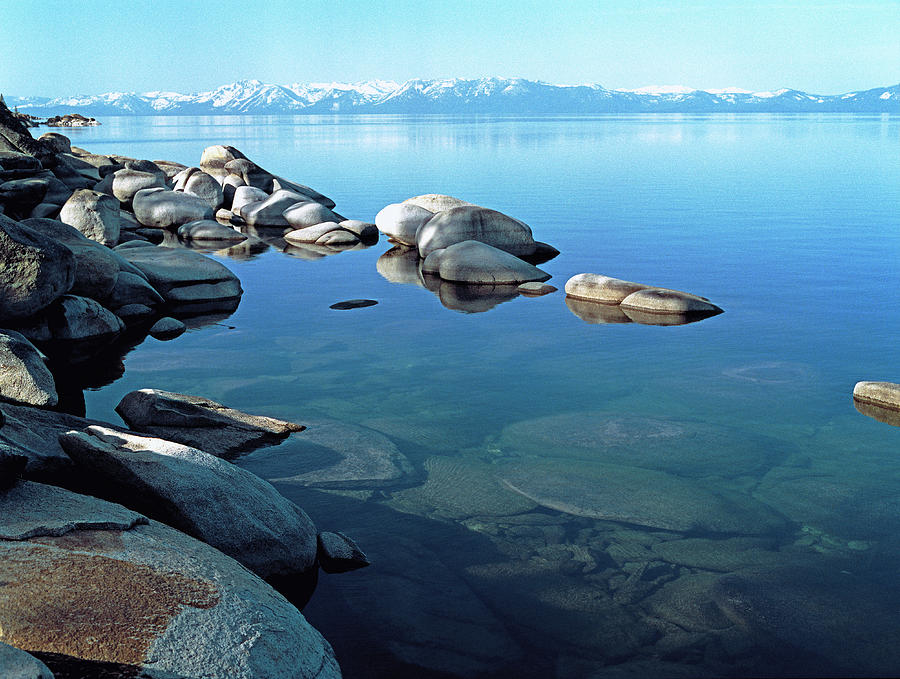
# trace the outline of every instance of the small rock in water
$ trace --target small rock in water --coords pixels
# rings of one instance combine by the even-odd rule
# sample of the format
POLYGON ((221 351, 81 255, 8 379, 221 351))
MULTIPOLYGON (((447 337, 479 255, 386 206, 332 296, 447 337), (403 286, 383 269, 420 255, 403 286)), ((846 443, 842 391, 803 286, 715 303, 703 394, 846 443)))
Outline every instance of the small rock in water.
POLYGON ((365 554, 352 539, 340 532, 319 532, 318 537, 318 559, 321 569, 325 572, 330 574, 347 572, 368 566, 370 562, 365 554))
POLYGON ((530 296, 542 296, 559 290, 555 286, 535 281, 531 281, 518 285, 518 291, 523 294, 530 296))
POLYGON ((329 309, 342 310, 346 310, 367 307, 376 305, 378 303, 376 300, 362 299, 354 299, 338 302, 330 305, 329 309))
POLYGON ((149 329, 148 334, 158 340, 164 341, 176 338, 185 332, 186 328, 185 324, 178 320, 170 317, 162 317, 149 329))

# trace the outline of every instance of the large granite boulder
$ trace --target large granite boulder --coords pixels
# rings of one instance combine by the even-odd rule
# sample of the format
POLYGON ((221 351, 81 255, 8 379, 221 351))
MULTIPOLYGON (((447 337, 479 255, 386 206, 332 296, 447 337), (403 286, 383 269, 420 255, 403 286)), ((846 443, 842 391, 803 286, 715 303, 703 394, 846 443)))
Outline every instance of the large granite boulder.
POLYGON ((488 244, 517 256, 523 256, 533 254, 536 248, 530 227, 520 221, 496 211, 475 206, 462 206, 439 212, 420 228, 416 236, 416 243, 421 257, 425 257, 433 251, 467 240, 474 240, 488 244))
POLYGON ((214 145, 205 148, 202 154, 200 162, 201 167, 222 169, 229 161, 240 159, 246 159, 245 155, 234 147, 225 145, 214 145))
POLYGON ((119 200, 123 208, 131 208, 134 197, 139 190, 150 188, 166 188, 164 177, 157 173, 140 171, 133 169, 124 168, 108 176, 112 195, 119 200))
POLYGON ((613 305, 619 304, 632 293, 650 287, 646 285, 622 280, 598 274, 588 273, 581 273, 572 277, 566 282, 565 289, 567 296, 578 299, 613 305))
POLYGON ((284 211, 283 215, 288 224, 295 229, 300 229, 312 226, 326 222, 339 222, 344 221, 344 218, 323 205, 313 201, 308 201, 293 205, 284 211))
POLYGON ((396 203, 385 207, 375 216, 375 223, 378 230, 392 240, 404 245, 411 246, 416 246, 416 235, 420 227, 431 219, 435 214, 429 210, 416 204, 396 203))
POLYGON ((72 294, 89 297, 103 302, 114 288, 120 273, 120 262, 122 258, 109 248, 85 236, 77 229, 58 220, 42 218, 30 218, 23 220, 22 224, 56 240, 71 250, 75 257, 76 266, 74 283, 71 289, 72 294))
POLYGON ((315 527, 305 512, 282 496, 268 483, 254 474, 195 448, 161 439, 122 433, 93 425, 82 432, 73 431, 60 435, 60 444, 73 459, 99 478, 105 479, 104 493, 108 499, 125 502, 150 516, 203 541, 235 559, 264 578, 295 579, 295 586, 304 581, 314 588, 317 544, 315 527))
POLYGON ((855 401, 873 405, 894 410, 900 410, 900 384, 888 382, 866 381, 860 381, 854 386, 853 393, 853 397, 855 401))
POLYGON ((113 246, 117 244, 120 233, 119 203, 112 197, 99 192, 87 189, 76 190, 62 207, 59 217, 61 221, 74 227, 88 238, 108 246, 113 246))
POLYGON ((287 227, 291 226, 283 214, 289 208, 299 203, 308 202, 310 197, 293 191, 283 189, 275 192, 261 202, 248 204, 241 208, 240 215, 250 226, 282 226, 287 227))
POLYGON ((253 203, 261 202, 267 199, 269 194, 262 190, 251 186, 244 185, 236 187, 233 195, 231 209, 232 213, 239 216, 243 208, 253 203))
POLYGON ((219 262, 198 253, 187 250, 152 246, 144 246, 118 250, 122 255, 145 274, 148 281, 178 313, 202 313, 208 310, 228 308, 232 310, 236 307, 242 293, 240 282, 235 275, 219 262))
POLYGON ((484 284, 494 285, 501 284, 516 284, 532 281, 544 281, 550 278, 549 274, 505 251, 478 241, 467 240, 439 250, 432 251, 426 258, 422 266, 422 273, 438 275, 444 280, 461 283, 484 284))
POLYGON ((224 203, 224 194, 222 185, 212 176, 199 168, 193 167, 184 170, 176 176, 174 190, 183 192, 200 198, 209 204, 213 210, 217 210, 224 203))
POLYGON ((26 338, 19 333, 9 330, 0 330, 0 398, 39 407, 52 407, 57 404, 58 398, 53 377, 44 363, 42 355, 26 338))
POLYGON ((403 201, 404 204, 419 206, 433 213, 435 213, 457 207, 466 206, 472 206, 475 204, 448 195, 440 194, 425 194, 409 198, 403 201))
POLYGON ((154 308, 163 303, 163 298, 144 277, 125 271, 120 271, 118 275, 114 286, 105 300, 105 305, 113 311, 129 304, 139 304, 154 308))
POLYGON ((133 198, 134 213, 139 223, 145 226, 168 229, 173 228, 185 223, 202 219, 214 219, 215 212, 206 201, 199 197, 182 192, 177 192, 162 188, 152 188, 139 191, 133 198))
POLYGON ((224 679, 290 678, 333 679, 341 676, 331 647, 290 603, 250 571, 215 549, 162 524, 147 519, 119 505, 40 484, 24 482, 0 497, 0 581, 5 582, 0 599, 0 640, 35 653, 41 653, 61 676, 94 676, 114 663, 118 676, 224 679))
POLYGON ((116 338, 124 329, 124 324, 117 316, 93 299, 68 294, 61 297, 48 307, 45 312, 52 339, 68 342, 92 342, 98 344, 106 343, 116 338))
POLYGON ((41 203, 49 187, 49 180, 41 178, 28 178, 26 179, 16 179, 0 183, 0 205, 4 206, 8 213, 27 214, 37 205, 41 203))
POLYGON ((631 309, 646 313, 663 314, 702 314, 709 315, 721 313, 723 309, 711 303, 707 299, 692 294, 674 290, 655 288, 647 288, 632 293, 623 299, 620 305, 627 313, 631 309))
POLYGON ((38 140, 43 143, 55 153, 72 153, 71 141, 67 136, 54 132, 48 132, 38 136, 38 140))
POLYGON ((6 679, 54 679, 53 674, 45 664, 27 652, 0 642, 0 675, 6 679))
POLYGON ((288 243, 301 244, 317 243, 323 245, 331 244, 338 245, 352 245, 359 242, 359 238, 353 233, 343 228, 337 223, 333 221, 329 221, 297 229, 285 233, 283 237, 288 243))
POLYGON ((0 214, 0 305, 0 320, 25 318, 40 311, 71 289, 75 279, 76 263, 71 250, 49 238, 0 214))
POLYGON ((127 393, 115 409, 132 430, 199 448, 215 456, 228 457, 266 445, 275 445, 293 432, 304 431, 305 426, 269 417, 248 414, 225 406, 209 399, 153 389, 143 389, 127 393))

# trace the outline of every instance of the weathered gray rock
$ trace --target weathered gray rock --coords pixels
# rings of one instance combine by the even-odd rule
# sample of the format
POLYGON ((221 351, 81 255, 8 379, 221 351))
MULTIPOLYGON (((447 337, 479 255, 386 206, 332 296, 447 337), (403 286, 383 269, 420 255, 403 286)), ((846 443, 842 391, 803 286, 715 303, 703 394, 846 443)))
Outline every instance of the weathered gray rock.
POLYGON ((337 679, 341 675, 330 646, 283 597, 245 568, 213 548, 158 522, 147 523, 143 517, 109 502, 38 484, 28 484, 28 502, 9 502, 0 495, 0 534, 9 532, 10 519, 18 523, 17 532, 33 536, 25 539, 0 541, 0 578, 5 584, 0 602, 0 639, 10 644, 91 663, 115 663, 130 674, 162 678, 255 679, 259 677, 318 679, 337 679), (28 508, 31 516, 17 516, 9 510, 28 508))
POLYGON ((154 164, 164 173, 167 180, 172 180, 172 178, 187 167, 183 164, 171 161, 161 160, 154 160, 154 164))
POLYGON ((124 162, 125 169, 158 175, 161 179, 165 180, 166 178, 165 172, 154 162, 146 159, 129 159, 124 162))
POLYGON ((38 136, 38 140, 42 142, 54 153, 71 153, 72 151, 70 139, 62 134, 53 132, 48 132, 38 136))
POLYGON ((145 274, 150 283, 168 303, 177 307, 183 312, 205 308, 211 304, 222 305, 233 302, 235 307, 242 293, 240 283, 236 276, 223 265, 213 259, 189 250, 153 246, 145 247, 138 246, 120 250, 121 254, 145 274))
POLYGON ((433 213, 435 213, 457 207, 468 206, 473 206, 474 204, 454 197, 442 194, 424 194, 403 200, 403 203, 421 207, 433 213))
POLYGON ((14 212, 18 214, 28 214, 37 205, 41 203, 49 187, 49 180, 38 178, 31 178, 27 179, 18 179, 0 183, 0 204, 4 205, 7 212, 14 212))
POLYGON ((296 192, 282 189, 275 192, 261 202, 245 205, 240 210, 241 217, 251 226, 290 226, 283 214, 287 209, 299 203, 310 201, 309 197, 296 192))
POLYGON ((242 178, 236 175, 230 174, 222 180, 223 201, 222 208, 229 211, 231 210, 236 189, 246 185, 242 178))
POLYGON ((626 312, 631 309, 648 313, 671 314, 688 314, 697 313, 710 315, 722 312, 722 309, 705 299, 691 294, 673 290, 657 288, 647 288, 632 293, 622 300, 621 305, 626 312))
POLYGON ((93 299, 66 294, 61 297, 47 309, 48 322, 53 339, 68 341, 88 341, 103 342, 115 339, 124 329, 124 324, 118 317, 93 299))
POLYGON ((557 291, 558 290, 555 286, 535 281, 523 283, 518 286, 518 291, 522 294, 529 296, 543 296, 557 291))
POLYGON ((295 229, 301 229, 327 222, 337 223, 345 219, 320 203, 312 201, 308 201, 296 204, 286 209, 283 213, 284 218, 291 227, 295 229))
POLYGON ((505 251, 475 240, 466 240, 432 252, 426 258, 422 266, 422 272, 435 274, 444 280, 461 283, 486 284, 517 284, 530 281, 544 281, 550 278, 549 274, 505 251))
POLYGON ((888 382, 864 381, 860 381, 854 386, 853 393, 853 397, 855 401, 873 405, 894 410, 900 410, 900 384, 888 382))
POLYGON ((192 195, 160 188, 142 189, 135 195, 133 201, 135 216, 142 225, 152 227, 169 229, 191 221, 214 218, 214 211, 207 202, 202 199, 192 195))
POLYGON ((87 297, 103 302, 115 287, 120 271, 120 257, 109 248, 85 236, 74 227, 57 220, 38 218, 23 220, 22 224, 58 241, 66 246, 74 254, 76 264, 74 281, 70 293, 87 297))
POLYGON ((418 205, 403 203, 395 203, 385 207, 375 216, 375 223, 378 230, 389 238, 404 245, 411 246, 416 246, 416 235, 420 227, 434 217, 434 213, 418 205))
MULTIPOLYGON (((315 242, 316 245, 327 246, 333 248, 351 248, 359 244, 359 238, 354 234, 341 228, 338 228, 327 232, 321 235, 315 242)), ((317 228, 315 227, 307 227, 310 228, 317 228)))
POLYGON ((48 187, 46 192, 41 202, 62 206, 71 196, 73 192, 62 182, 52 175, 48 177, 44 177, 48 183, 48 187))
POLYGON ((467 240, 473 240, 482 242, 518 256, 529 255, 535 251, 535 244, 530 227, 520 221, 496 211, 474 206, 462 206, 436 213, 416 234, 416 243, 421 257, 425 257, 433 251, 467 240))
POLYGON ((163 298, 145 278, 129 272, 121 271, 118 275, 115 285, 104 302, 108 308, 114 311, 128 304, 139 304, 154 308, 163 303, 163 298))
POLYGON ((565 291, 569 297, 613 305, 617 305, 634 292, 648 288, 649 286, 591 273, 582 273, 572 277, 566 282, 565 291))
POLYGON ((60 444, 73 459, 106 479, 110 498, 127 501, 151 517, 181 530, 222 551, 265 578, 293 576, 314 581, 317 548, 315 527, 305 512, 278 493, 270 484, 251 473, 198 449, 156 438, 124 434, 101 427, 90 427, 83 432, 72 431, 60 436, 60 444))
POLYGON ((182 190, 185 194, 193 195, 205 201, 214 211, 221 207, 224 201, 224 194, 222 185, 211 175, 196 168, 194 172, 189 171, 193 168, 188 168, 185 172, 189 173, 179 187, 176 183, 176 190, 182 190))
POLYGON ((720 492, 666 473, 626 466, 567 459, 522 461, 499 470, 499 478, 508 487, 542 506, 577 516, 614 521, 680 532, 701 532, 764 535, 782 531, 786 526, 785 520, 771 508, 743 494, 720 492))
POLYGON ((53 674, 45 664, 27 652, 0 642, 0 675, 7 679, 54 679, 53 674))
POLYGON ((44 363, 41 353, 20 333, 9 330, 0 330, 0 398, 38 407, 51 407, 56 405, 58 400, 53 376, 44 363))
POLYGON ((272 178, 272 192, 282 190, 286 190, 296 192, 308 197, 307 199, 317 202, 323 205, 327 208, 332 209, 335 207, 335 202, 331 199, 308 186, 285 179, 285 178, 273 175, 272 178))
POLYGON ((130 210, 135 195, 142 189, 155 188, 166 188, 164 176, 156 173, 124 168, 106 177, 104 181, 108 181, 112 195, 119 200, 122 207, 130 210))
POLYGON ((185 332, 186 328, 185 324, 178 320, 170 317, 162 317, 149 329, 148 334, 158 340, 164 341, 176 338, 185 332))
POLYGON ((0 492, 4 491, 13 486, 22 475, 28 462, 28 458, 20 453, 15 449, 4 444, 0 446, 0 492))
POLYGON ((268 198, 268 194, 260 189, 253 187, 244 185, 235 188, 231 209, 234 214, 239 216, 242 208, 251 204, 264 201, 268 198))
POLYGON ((152 308, 142 304, 133 303, 124 305, 115 310, 115 315, 119 317, 125 324, 128 327, 144 325, 148 325, 158 317, 158 313, 152 308))
POLYGON ((61 221, 74 227, 87 237, 104 245, 113 246, 117 244, 119 238, 120 228, 119 205, 116 199, 104 194, 87 189, 82 189, 74 192, 62 207, 59 217, 61 221))
POLYGON ((359 220, 350 219, 338 222, 341 227, 353 233, 358 237, 360 241, 367 243, 375 243, 378 239, 379 232, 375 223, 370 223, 359 220))
POLYGON ((411 475, 414 469, 406 458, 389 439, 374 430, 330 420, 307 421, 308 429, 301 434, 293 436, 278 446, 259 449, 241 458, 240 466, 273 482, 277 481, 295 485, 322 488, 372 488, 396 485, 411 475))
POLYGON ((370 562, 365 554, 352 539, 340 532, 319 532, 318 537, 318 558, 319 564, 323 571, 330 574, 347 572, 368 566, 370 562))
POLYGON ((177 230, 177 234, 180 239, 187 241, 197 240, 212 241, 239 242, 243 241, 247 239, 246 235, 232 228, 222 224, 215 220, 198 220, 181 225, 177 230))
POLYGON ((283 238, 290 243, 316 243, 324 236, 331 233, 341 233, 346 234, 345 242, 351 244, 359 242, 359 240, 355 234, 345 230, 334 221, 328 221, 310 226, 296 229, 285 234, 283 238))
POLYGON ((62 168, 67 169, 88 180, 94 182, 98 182, 101 178, 97 166, 83 158, 69 153, 59 153, 55 155, 57 162, 55 171, 62 168))
POLYGON ((303 425, 263 416, 252 415, 228 407, 206 398, 150 389, 143 389, 127 393, 115 409, 132 430, 199 448, 216 456, 228 457, 266 445, 277 444, 291 433, 305 430, 303 425))
POLYGON ((54 218, 59 215, 60 205, 45 203, 42 202, 35 206, 28 215, 29 218, 54 218))
POLYGON ((241 152, 232 146, 222 145, 213 145, 205 148, 202 154, 200 164, 203 167, 216 168, 224 168, 225 164, 233 160, 247 158, 241 152))
POLYGON ((71 250, 49 238, 0 214, 0 305, 0 320, 20 319, 37 313, 71 289, 75 278, 76 262, 71 250))

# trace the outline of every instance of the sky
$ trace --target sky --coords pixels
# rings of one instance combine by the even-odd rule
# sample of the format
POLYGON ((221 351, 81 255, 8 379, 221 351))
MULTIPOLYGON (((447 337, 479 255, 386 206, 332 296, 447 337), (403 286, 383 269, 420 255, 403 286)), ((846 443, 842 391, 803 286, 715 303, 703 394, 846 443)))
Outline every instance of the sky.
POLYGON ((0 92, 16 96, 51 96, 164 90, 193 93, 245 78, 277 83, 448 78, 519 77, 559 84, 597 83, 608 88, 636 88, 649 85, 684 85, 702 89, 736 87, 757 91, 789 87, 825 95, 900 83, 900 0, 841 1, 709 0, 561 0, 555 3, 544 0, 239 0, 119 0, 0 0, 0 92))

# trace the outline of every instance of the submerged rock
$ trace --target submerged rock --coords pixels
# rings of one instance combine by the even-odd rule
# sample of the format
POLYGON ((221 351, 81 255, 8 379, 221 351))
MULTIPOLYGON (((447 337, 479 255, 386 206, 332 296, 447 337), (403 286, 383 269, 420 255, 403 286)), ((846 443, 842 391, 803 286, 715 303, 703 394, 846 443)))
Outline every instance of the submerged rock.
POLYGON ((654 288, 646 288, 632 293, 621 301, 621 306, 627 312, 632 309, 648 313, 669 314, 702 314, 711 315, 721 313, 722 309, 705 299, 691 294, 673 290, 654 288))
POLYGON ((163 317, 156 321, 149 329, 148 334, 158 340, 164 341, 176 338, 185 332, 186 328, 185 324, 178 320, 170 317, 163 317))
POLYGON ((370 561, 366 555, 352 539, 340 532, 319 532, 318 537, 318 562, 323 571, 330 574, 341 573, 359 569, 370 565, 370 561))
POLYGON ((556 459, 523 461, 498 470, 498 477, 506 486, 545 507, 577 516, 614 521, 679 532, 702 532, 753 535, 783 531, 787 524, 783 518, 768 506, 740 493, 713 490, 695 481, 689 482, 666 473, 634 467, 582 461, 556 459))
POLYGON ((254 679, 258 677, 301 677, 307 679, 335 679, 341 675, 330 646, 290 603, 255 575, 221 552, 162 524, 105 501, 38 484, 23 484, 23 490, 0 495, 0 534, 21 536, 17 540, 0 539, 0 578, 5 584, 0 602, 0 640, 77 665, 79 676, 90 676, 105 663, 116 663, 118 672, 151 677, 206 677, 210 679, 254 679), (20 502, 15 492, 28 492, 29 502, 20 502))
POLYGON ((518 287, 518 291, 522 294, 529 296, 543 296, 557 291, 558 289, 554 286, 540 282, 534 281, 520 284, 518 287))
POLYGON ((379 304, 376 300, 362 299, 353 299, 335 303, 329 306, 330 309, 339 310, 347 310, 372 306, 379 304))
POLYGON ((650 287, 639 283, 635 283, 592 273, 582 273, 572 277, 566 282, 565 291, 569 297, 612 305, 617 305, 632 293, 650 287))
POLYGON ((305 426, 269 417, 248 414, 205 398, 151 389, 142 389, 126 394, 115 409, 132 430, 199 448, 215 456, 230 457, 266 445, 275 445, 293 432, 303 431, 305 426))

